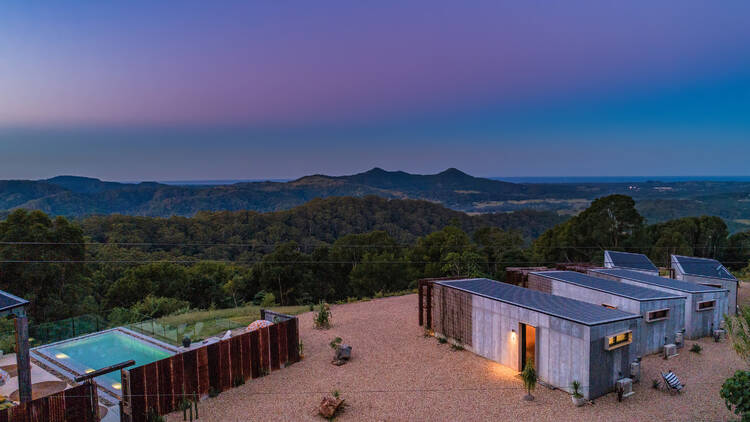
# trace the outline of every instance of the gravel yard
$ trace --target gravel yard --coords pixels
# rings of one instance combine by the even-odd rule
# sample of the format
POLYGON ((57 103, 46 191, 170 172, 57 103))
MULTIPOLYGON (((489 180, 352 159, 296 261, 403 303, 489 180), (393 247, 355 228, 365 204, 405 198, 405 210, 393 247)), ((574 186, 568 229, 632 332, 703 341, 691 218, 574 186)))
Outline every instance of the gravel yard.
MULTIPOLYGON (((690 353, 688 349, 695 341, 688 341, 677 357, 666 361, 654 355, 643 358, 642 381, 634 386, 635 395, 618 404, 615 394, 597 398, 594 404, 575 409, 567 393, 539 386, 534 394, 537 400, 529 403, 521 399, 524 394, 521 380, 514 371, 466 351, 454 351, 448 344, 439 344, 435 338, 425 337, 417 322, 417 296, 410 295, 350 304, 332 306, 333 326, 330 330, 313 330, 312 313, 300 314, 300 333, 306 356, 303 361, 202 402, 200 406, 201 420, 215 421, 286 420, 323 420, 316 416, 316 407, 325 393, 339 389, 348 406, 337 420, 609 420, 730 420, 733 416, 725 407, 718 393, 723 381, 744 365, 726 342, 714 343, 711 338, 696 341, 704 348, 701 354, 690 353), (684 394, 672 396, 664 391, 652 389, 651 379, 660 379, 659 369, 672 369, 687 386, 684 394), (341 367, 331 366, 332 351, 327 344, 337 335, 353 347, 353 361, 341 367)), ((750 303, 747 282, 740 291, 740 303, 750 303)), ((182 413, 175 413, 168 416, 168 421, 182 421, 182 413)))

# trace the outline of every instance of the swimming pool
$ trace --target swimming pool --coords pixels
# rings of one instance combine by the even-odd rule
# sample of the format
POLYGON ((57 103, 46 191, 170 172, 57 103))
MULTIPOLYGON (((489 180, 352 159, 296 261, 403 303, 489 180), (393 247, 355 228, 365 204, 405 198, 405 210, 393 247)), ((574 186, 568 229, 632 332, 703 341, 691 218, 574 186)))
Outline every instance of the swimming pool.
MULTIPOLYGON (((174 355, 175 351, 138 337, 122 329, 113 329, 35 348, 35 352, 40 353, 58 365, 73 372, 78 376, 89 372, 132 359, 136 366, 147 364, 174 355)), ((121 373, 117 371, 94 378, 98 384, 108 390, 119 393, 121 389, 121 373)))

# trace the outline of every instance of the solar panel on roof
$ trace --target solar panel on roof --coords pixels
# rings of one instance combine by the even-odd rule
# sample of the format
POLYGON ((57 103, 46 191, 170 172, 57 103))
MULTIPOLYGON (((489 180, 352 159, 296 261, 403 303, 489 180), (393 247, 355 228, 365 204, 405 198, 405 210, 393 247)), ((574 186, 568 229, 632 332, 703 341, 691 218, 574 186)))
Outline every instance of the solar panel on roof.
POLYGON ((658 269, 650 260, 646 255, 642 254, 613 251, 605 251, 605 254, 608 255, 613 266, 619 268, 626 268, 650 271, 658 271, 658 269))
POLYGON ((548 272, 538 272, 533 274, 565 282, 584 287, 609 293, 620 296, 638 300, 648 300, 671 299, 682 297, 677 295, 643 287, 636 286, 607 279, 599 278, 576 272, 568 271, 552 271, 548 272))
POLYGON ((641 316, 572 299, 557 296, 504 283, 484 278, 436 282, 438 284, 466 291, 474 294, 508 303, 554 316, 588 325, 595 325, 610 322, 637 318, 641 316))
POLYGON ((614 268, 612 269, 601 269, 593 270, 594 272, 632 280, 644 283, 690 293, 720 292, 726 290, 694 283, 662 277, 631 270, 614 268))
POLYGON ((672 255, 682 269, 684 274, 735 281, 737 280, 720 262, 714 259, 681 256, 677 255, 672 255))

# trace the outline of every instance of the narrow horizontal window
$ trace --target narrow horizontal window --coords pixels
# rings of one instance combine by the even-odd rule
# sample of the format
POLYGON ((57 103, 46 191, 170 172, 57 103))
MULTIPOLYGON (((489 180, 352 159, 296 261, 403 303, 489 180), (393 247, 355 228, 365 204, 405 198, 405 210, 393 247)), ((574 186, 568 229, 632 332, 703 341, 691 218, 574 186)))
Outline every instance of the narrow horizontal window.
POLYGON ((697 311, 702 311, 714 309, 716 301, 714 300, 709 300, 711 301, 706 301, 698 302, 697 307, 697 311))
POLYGON ((630 344, 632 341, 632 331, 626 331, 611 336, 607 336, 605 340, 605 350, 613 350, 620 347, 630 344))
POLYGON ((702 283, 701 283, 702 285, 707 286, 718 288, 722 288, 724 287, 720 284, 702 283))
POLYGON ((661 309, 659 310, 651 311, 647 313, 646 318, 646 322, 653 322, 667 319, 669 314, 669 309, 661 309))
POLYGON ((617 309, 617 306, 612 305, 604 303, 601 305, 606 308, 613 309, 617 309))

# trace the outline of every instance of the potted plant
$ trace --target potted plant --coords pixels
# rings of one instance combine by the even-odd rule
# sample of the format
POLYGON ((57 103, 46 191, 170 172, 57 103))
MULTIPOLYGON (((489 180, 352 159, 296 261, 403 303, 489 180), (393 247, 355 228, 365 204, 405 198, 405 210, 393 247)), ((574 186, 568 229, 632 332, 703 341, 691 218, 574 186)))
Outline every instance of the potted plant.
POLYGON ((182 338, 182 343, 183 347, 187 348, 190 347, 191 343, 191 341, 190 337, 186 336, 184 336, 183 340, 182 338))
POLYGON ((571 384, 572 392, 571 396, 573 404, 577 407, 584 405, 586 401, 584 397, 580 391, 581 385, 579 381, 575 380, 571 384))
POLYGON ((524 386, 527 391, 527 395, 523 399, 529 401, 535 400, 532 394, 532 392, 535 388, 537 381, 537 375, 534 366, 533 359, 532 361, 527 362, 521 374, 523 380, 524 386))

